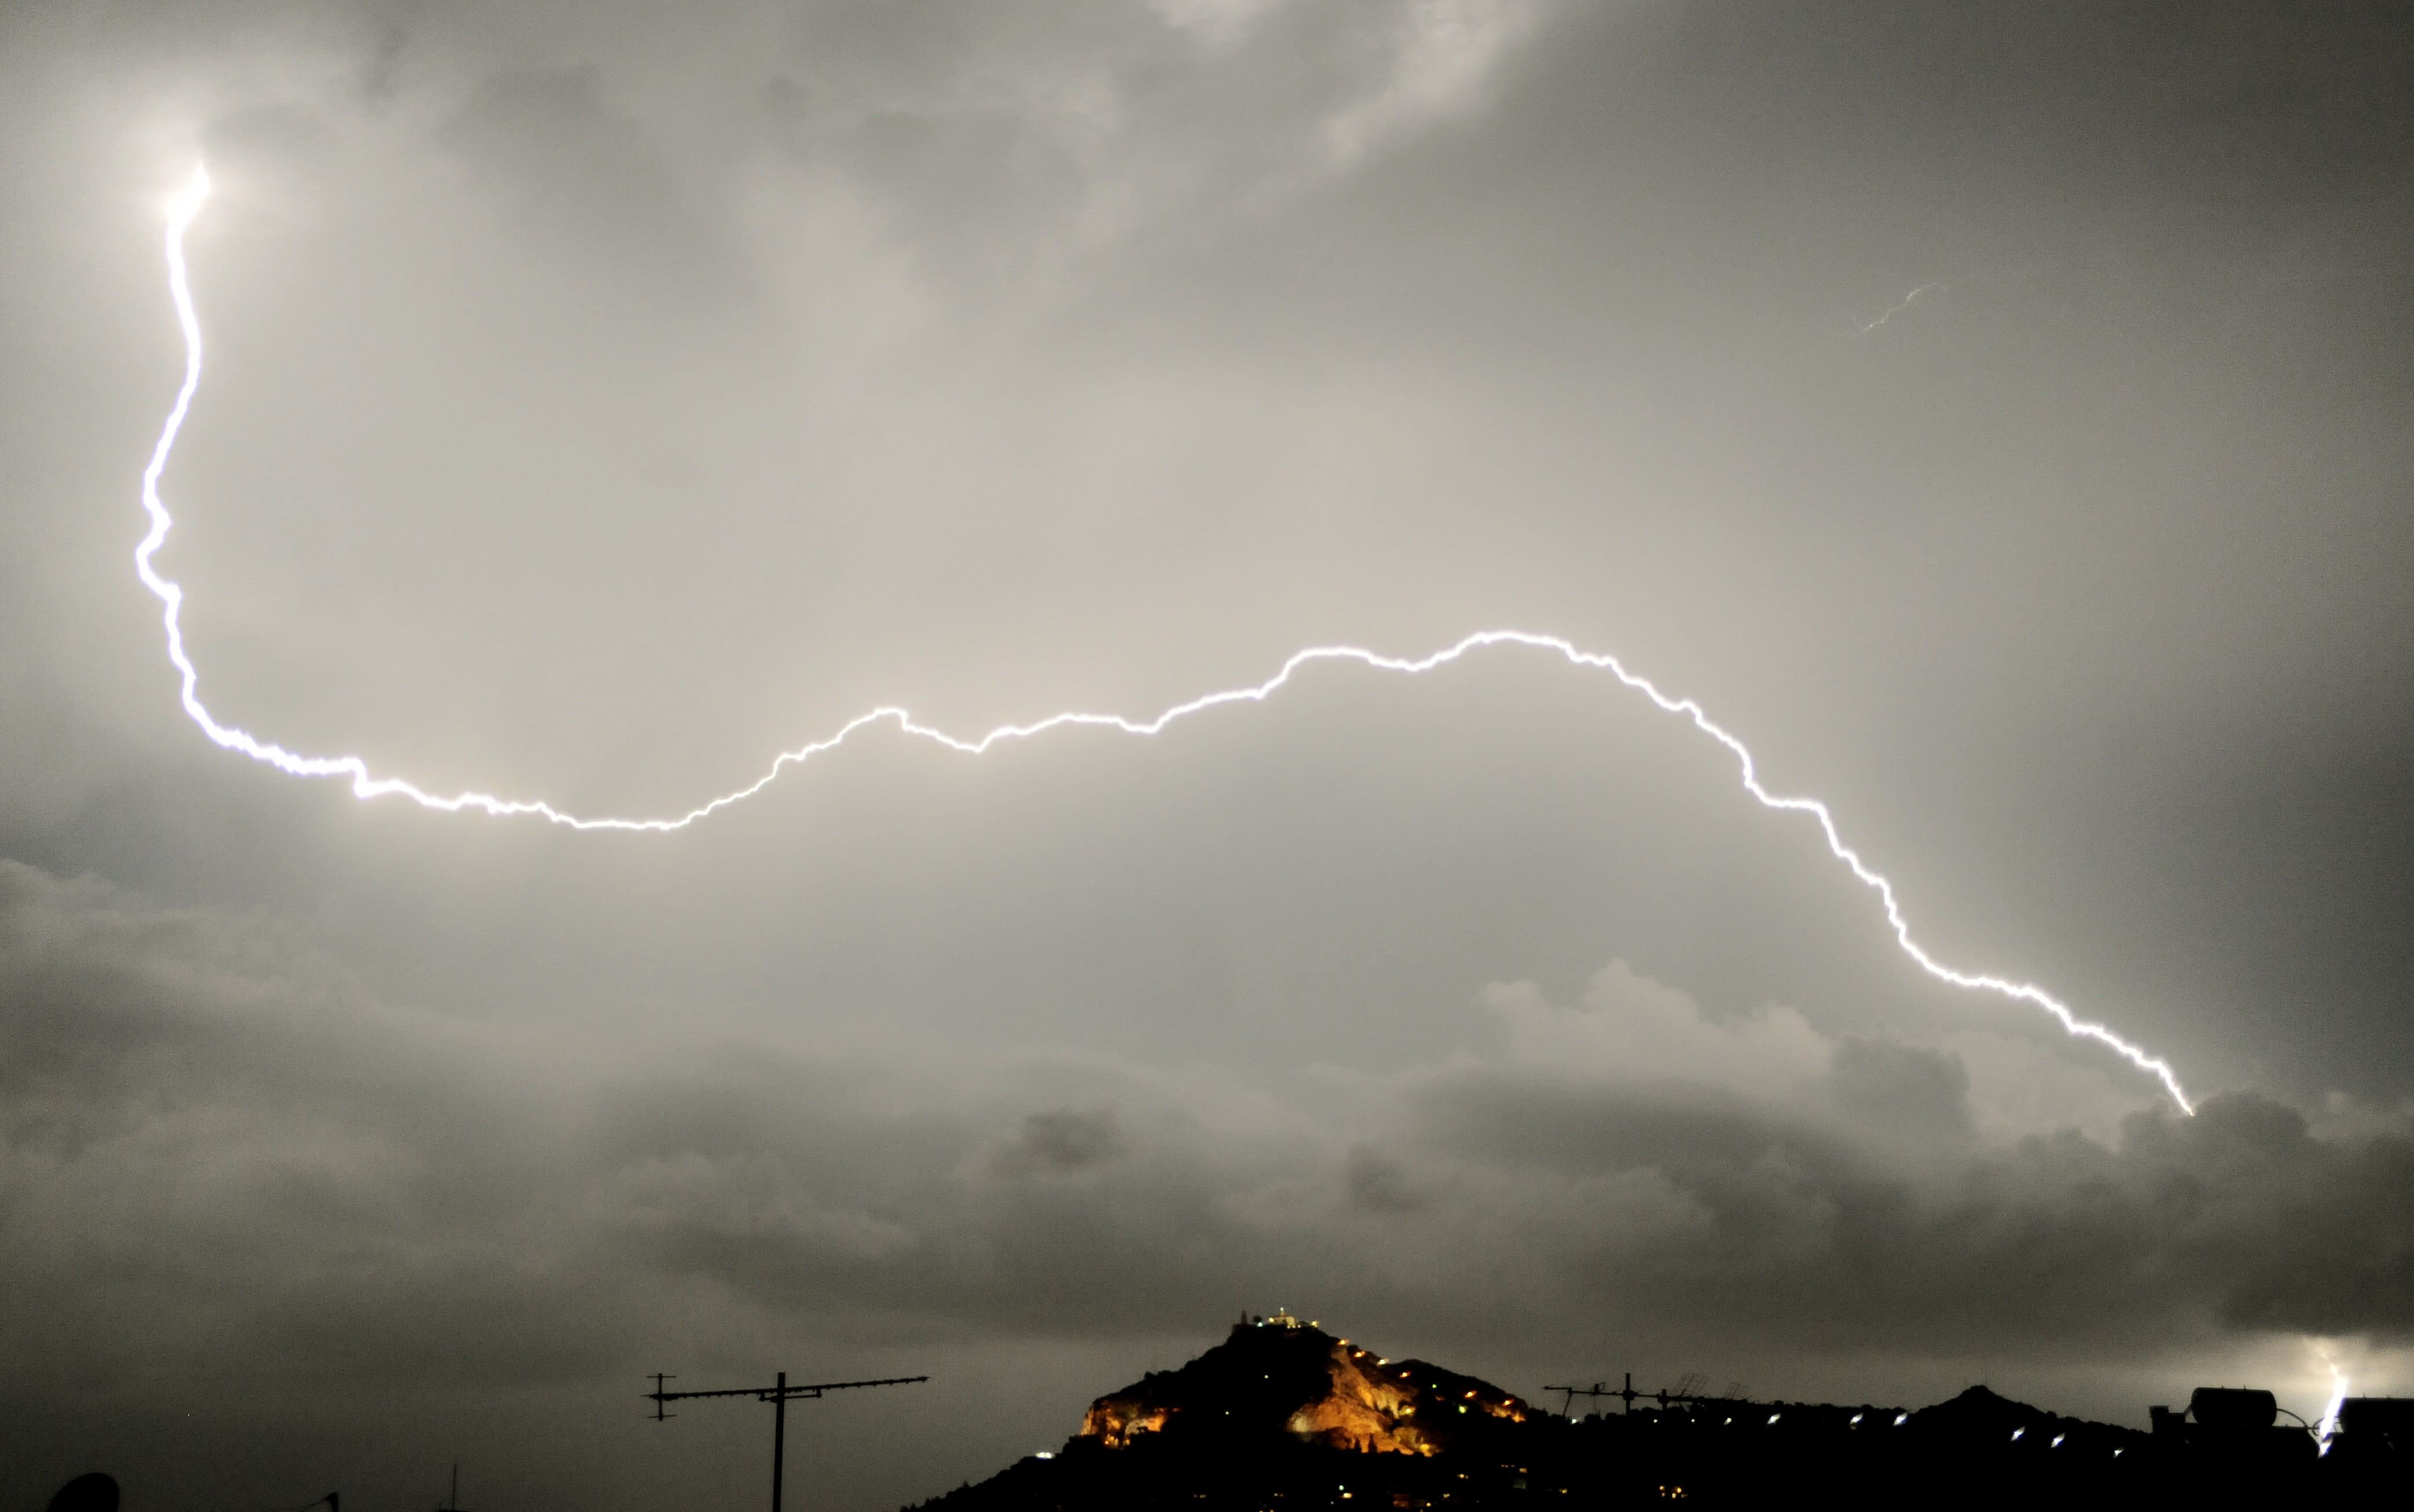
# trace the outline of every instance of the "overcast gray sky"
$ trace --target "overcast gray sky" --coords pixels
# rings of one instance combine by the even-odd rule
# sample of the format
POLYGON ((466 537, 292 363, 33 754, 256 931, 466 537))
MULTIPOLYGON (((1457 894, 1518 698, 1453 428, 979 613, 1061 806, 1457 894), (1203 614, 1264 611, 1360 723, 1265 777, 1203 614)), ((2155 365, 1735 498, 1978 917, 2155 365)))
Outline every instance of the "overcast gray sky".
POLYGON ((2414 25, 2397 6, 1471 0, 107 5, 59 0, 0 18, 0 1504, 107 1467, 140 1508, 425 1505, 456 1459, 474 1506, 665 1508, 758 1495, 767 1426, 752 1405, 639 1421, 644 1371, 690 1385, 927 1371, 932 1385, 798 1409, 804 1505, 895 1506, 1062 1440, 1092 1396, 1198 1352, 1239 1310, 1287 1305, 1392 1354, 1423 1353, 1529 1394, 1569 1374, 1918 1404, 1970 1384, 2123 1422, 2201 1382, 2257 1382, 2310 1415, 2338 1362, 2362 1391, 2413 1391, 2414 547, 2414 25), (133 550, 139 473, 182 368, 160 250, 163 202, 205 157, 219 187, 188 240, 210 367, 166 487, 201 692, 221 717, 295 748, 600 814, 678 814, 883 702, 963 733, 1074 707, 1148 714, 1336 638, 1410 655, 1504 624, 1615 652, 1750 741, 1772 786, 1823 796, 1945 960, 2039 981, 2175 1064, 2202 1111, 2037 1013, 1922 977, 1808 821, 1758 809, 1718 748, 1601 675, 1506 650, 1415 680, 1334 666, 1149 741, 1073 730, 970 759, 875 729, 700 827, 635 838, 369 802, 218 753, 183 715, 133 550))

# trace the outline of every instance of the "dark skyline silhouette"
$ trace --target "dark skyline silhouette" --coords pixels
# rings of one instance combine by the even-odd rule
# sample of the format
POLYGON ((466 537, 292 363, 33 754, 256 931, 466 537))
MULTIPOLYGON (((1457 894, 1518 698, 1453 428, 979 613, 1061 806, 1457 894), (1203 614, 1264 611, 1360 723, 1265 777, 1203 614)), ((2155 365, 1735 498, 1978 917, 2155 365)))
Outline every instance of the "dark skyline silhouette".
POLYGON ((1061 1450, 1027 1458, 986 1480, 919 1505, 930 1512, 1006 1512, 1019 1508, 1399 1506, 1645 1505, 1678 1499, 1714 1507, 1847 1498, 1865 1505, 2085 1506, 2391 1501, 2414 1490, 2408 1400, 2357 1402, 2323 1446, 2309 1426, 2280 1423, 2271 1393, 2249 1388, 2198 1387, 2183 1408, 2153 1407, 2152 1431, 2064 1416, 1974 1385, 1930 1407, 1758 1400, 1660 1390, 1577 1418, 1543 1412, 1490 1385, 1422 1360, 1392 1360, 1288 1316, 1243 1318, 1225 1340, 1172 1372, 1155 1373, 1098 1400, 1061 1450))

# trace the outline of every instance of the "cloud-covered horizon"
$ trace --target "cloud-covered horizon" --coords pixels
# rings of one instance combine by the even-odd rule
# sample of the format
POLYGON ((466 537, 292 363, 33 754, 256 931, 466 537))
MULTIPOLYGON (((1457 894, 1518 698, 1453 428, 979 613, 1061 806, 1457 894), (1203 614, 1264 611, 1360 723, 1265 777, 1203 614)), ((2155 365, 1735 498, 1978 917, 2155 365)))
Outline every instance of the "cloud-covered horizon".
POLYGON ((1717 1022, 1686 995, 1613 962, 1567 1005, 1523 982, 1496 984, 1470 1009, 1498 1029, 1489 1048, 1378 1076, 1313 1064, 1253 1084, 1209 1067, 1152 1069, 1109 1054, 987 1056, 922 1036, 827 1055, 807 1036, 767 1034, 565 1057, 556 1035, 380 1002, 289 918, 159 906, 104 884, 3 862, 0 885, 8 1353, 28 1376, 103 1395, 179 1371, 283 1388, 581 1392, 621 1385, 666 1351, 729 1353, 773 1317, 782 1334, 927 1357, 951 1340, 1076 1339, 1139 1343, 1213 1325, 1239 1299, 1271 1295, 1438 1355, 1548 1358, 1570 1334, 1617 1340, 1624 1358, 1691 1362, 1842 1397, 1888 1369, 1914 1377, 1976 1359, 2098 1379, 2091 1400, 2189 1355, 2267 1352, 2313 1339, 2392 1373, 2414 1337, 2414 1262, 2397 1217, 2414 1198, 2414 1109, 2299 1108, 2252 1088, 2217 1093, 2184 1118, 2138 1085, 1982 1034, 1930 1044, 1822 1032, 1782 1004, 1717 1022), (2017 1106, 1986 1101, 1985 1055, 2019 1057, 2017 1106), (2064 1105, 2040 1116, 2037 1083, 2064 1083, 2064 1105))

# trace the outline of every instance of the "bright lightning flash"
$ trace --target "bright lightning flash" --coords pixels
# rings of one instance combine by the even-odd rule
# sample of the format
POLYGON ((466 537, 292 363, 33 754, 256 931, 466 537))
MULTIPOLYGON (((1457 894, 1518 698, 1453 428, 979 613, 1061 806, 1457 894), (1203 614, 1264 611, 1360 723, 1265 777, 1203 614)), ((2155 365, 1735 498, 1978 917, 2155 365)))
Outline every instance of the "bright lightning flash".
POLYGON ((2331 1450, 2338 1427, 2338 1420, 2350 1386, 2349 1379, 2327 1352, 2317 1350, 2331 1377, 2332 1390, 2321 1418, 2316 1426, 2315 1432, 2320 1457, 2326 1457, 2331 1450))
POLYGON ((211 190, 205 168, 197 168, 190 183, 169 201, 165 247, 171 292, 186 348, 186 375, 142 479, 142 500, 151 526, 133 556, 142 582, 161 600, 169 657, 180 675, 182 707, 216 744, 299 777, 349 777, 356 799, 403 796, 425 807, 448 812, 476 810, 497 817, 533 816, 574 830, 665 832, 680 830, 761 791, 788 768, 832 750, 867 726, 882 723, 966 755, 982 755, 998 743, 1069 726, 1104 726, 1135 736, 1154 736, 1182 718, 1225 705, 1263 702, 1310 663, 1349 661, 1381 671, 1418 675, 1456 661, 1475 651, 1504 645, 1553 652, 1580 667, 1606 672, 1667 713, 1682 716, 1736 758, 1744 789, 1768 809, 1809 815, 1817 823, 1832 854, 1878 896, 1899 946, 1919 967, 1944 983, 2030 1003, 2054 1017, 2070 1035, 2100 1042, 2157 1079, 2182 1111, 2195 1112, 2171 1065, 2074 1010, 2037 984, 1957 969, 1937 960, 1914 939, 1891 883, 1845 843, 1826 804, 1812 797, 1775 795, 1761 783, 1750 749, 1689 698, 1675 698, 1608 653, 1586 651, 1562 637, 1515 630, 1483 630, 1421 658, 1398 658, 1350 645, 1317 646, 1297 651, 1262 683, 1205 694, 1146 719, 1069 711, 1026 724, 1003 725, 970 740, 919 723, 903 708, 885 705, 859 715, 826 738, 779 755, 756 782, 673 817, 637 818, 576 816, 542 801, 504 799, 482 792, 432 794, 401 778, 375 775, 363 756, 304 756, 217 721, 198 697, 199 673, 186 652, 180 627, 183 589, 158 574, 152 561, 173 524, 159 494, 159 483, 200 383, 203 347, 185 256, 185 236, 211 190))

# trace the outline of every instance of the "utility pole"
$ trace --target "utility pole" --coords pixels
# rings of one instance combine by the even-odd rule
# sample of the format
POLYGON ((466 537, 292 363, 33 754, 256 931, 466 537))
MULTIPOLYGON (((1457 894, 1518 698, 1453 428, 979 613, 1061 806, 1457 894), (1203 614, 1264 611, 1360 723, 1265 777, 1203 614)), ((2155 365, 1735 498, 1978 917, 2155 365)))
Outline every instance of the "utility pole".
POLYGON ((663 1389, 665 1381, 673 1377, 659 1372, 654 1375, 656 1390, 644 1396, 657 1405, 656 1421, 665 1420, 664 1403, 675 1400, 711 1398, 750 1397, 775 1406, 772 1475, 771 1512, 781 1512, 783 1476, 785 1405, 790 1399, 819 1399, 827 1391, 923 1383, 931 1378, 924 1376, 822 1383, 790 1385, 785 1371, 781 1371, 772 1386, 672 1392, 663 1389))

